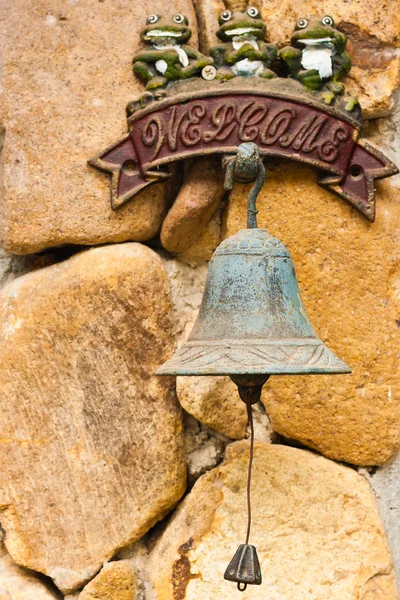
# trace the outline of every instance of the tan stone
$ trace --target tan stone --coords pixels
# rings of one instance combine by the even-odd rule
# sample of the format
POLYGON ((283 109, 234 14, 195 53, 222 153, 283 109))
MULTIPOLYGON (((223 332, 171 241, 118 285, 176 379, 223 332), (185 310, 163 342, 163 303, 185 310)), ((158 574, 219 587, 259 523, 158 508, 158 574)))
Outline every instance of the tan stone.
MULTIPOLYGON (((275 430, 289 438, 294 438, 330 457, 352 463, 365 465, 382 464, 398 449, 400 442, 400 368, 398 338, 399 298, 395 297, 400 275, 398 224, 400 216, 399 190, 388 181, 377 183, 377 218, 374 224, 369 223, 343 200, 320 188, 316 183, 316 174, 305 167, 291 163, 284 163, 268 169, 267 180, 257 202, 259 227, 267 227, 272 235, 282 240, 291 252, 304 302, 311 322, 322 340, 353 369, 352 376, 272 377, 265 387, 263 399, 275 430)), ((246 201, 248 190, 243 186, 236 186, 226 214, 225 237, 246 226, 246 201)))
POLYGON ((162 226, 160 238, 165 249, 173 253, 180 253, 188 249, 198 239, 214 213, 219 204, 224 193, 222 174, 220 160, 214 157, 202 157, 194 161, 185 176, 179 193, 162 226))
POLYGON ((204 377, 188 376, 186 377, 177 377, 177 396, 182 407, 195 418, 227 436, 234 439, 240 439, 244 437, 247 421, 247 414, 245 405, 240 399, 237 392, 237 386, 227 377, 204 377))
POLYGON ((184 251, 177 254, 177 258, 181 261, 193 267, 211 259, 213 253, 221 240, 221 220, 222 210, 218 208, 212 217, 201 233, 198 239, 188 248, 184 251))
MULTIPOLYGON (((130 240, 145 241, 158 235, 166 209, 163 186, 153 185, 115 213, 110 208, 109 176, 86 165, 87 160, 123 136, 126 131, 125 105, 142 93, 143 87, 132 75, 132 58, 141 46, 140 35, 147 15, 154 12, 172 16, 177 13, 186 13, 193 27, 195 19, 192 3, 188 0, 176 0, 167 6, 163 0, 155 0, 151 3, 100 2, 96 0, 65 1, 57 0, 34 0, 27 5, 26 0, 16 0, 11 4, 3 0, 4 16, 0 46, 4 63, 4 101, 0 113, 4 118, 0 125, 6 131, 3 155, 4 169, 4 191, 1 232, 3 246, 12 253, 29 253, 48 247, 67 243, 92 244, 130 240)), ((191 41, 196 44, 196 26, 191 41)))
POLYGON ((51 591, 48 586, 37 578, 33 573, 19 567, 13 562, 5 549, 3 544, 0 542, 0 600, 56 600, 58 597, 55 592, 51 591))
POLYGON ((129 562, 123 561, 116 561, 106 564, 100 572, 84 589, 79 596, 79 600, 135 600, 137 586, 136 577, 129 562))
MULTIPOLYGON (((250 541, 257 547, 263 575, 263 585, 248 588, 245 597, 262 600, 290 600, 301 598, 312 600, 338 599, 343 600, 398 600, 391 557, 369 484, 353 470, 306 451, 275 445, 256 443, 252 492, 254 517, 250 541)), ((246 484, 249 443, 237 442, 229 447, 224 464, 201 477, 170 523, 151 554, 154 600, 218 600, 237 596, 235 584, 225 581, 223 574, 238 545, 244 541, 246 525, 246 484)))
POLYGON ((172 313, 167 278, 160 258, 151 250, 139 244, 132 243, 88 250, 65 262, 21 277, 0 291, 0 410, 1 414, 0 459, 2 470, 0 494, 0 520, 6 532, 6 546, 14 560, 20 564, 50 576, 64 593, 72 592, 93 577, 104 563, 121 548, 137 540, 172 508, 184 492, 186 473, 181 415, 176 402, 174 380, 154 376, 155 369, 173 352, 172 313))
MULTIPOLYGON (((249 426, 246 434, 247 418, 247 412, 245 406, 238 396, 237 386, 226 376, 200 377, 188 376, 186 377, 177 377, 177 386, 176 390, 179 402, 185 411, 213 430, 231 439, 241 439, 250 433, 249 426)), ((272 426, 264 407, 261 402, 253 406, 253 419, 255 435, 255 439, 264 442, 271 442, 273 434, 272 426)))
MULTIPOLYGON (((302 17, 333 15, 339 29, 348 35, 348 50, 353 62, 353 68, 350 74, 344 81, 347 91, 358 96, 366 118, 375 118, 388 113, 393 107, 393 95, 400 83, 400 56, 398 50, 400 43, 400 0, 361 0, 339 3, 335 0, 308 0, 304 2, 293 2, 293 0, 260 0, 256 5, 261 8, 262 15, 267 27, 267 35, 269 40, 282 47, 288 44, 296 22, 302 17)), ((219 42, 216 33, 218 27, 218 17, 225 8, 224 0, 197 0, 196 7, 198 13, 200 42, 203 51, 219 42)))

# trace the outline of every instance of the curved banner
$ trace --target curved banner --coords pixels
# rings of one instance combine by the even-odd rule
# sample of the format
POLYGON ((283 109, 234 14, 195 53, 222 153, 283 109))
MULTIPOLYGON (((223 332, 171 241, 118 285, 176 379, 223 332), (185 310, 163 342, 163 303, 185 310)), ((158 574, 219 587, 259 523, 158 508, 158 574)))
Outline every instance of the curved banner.
POLYGON ((169 175, 165 166, 172 162, 209 154, 234 154, 241 143, 250 141, 258 144, 262 156, 280 157, 309 164, 321 171, 317 183, 338 194, 352 204, 369 220, 373 222, 375 214, 374 180, 390 176, 398 172, 396 166, 372 146, 359 140, 361 125, 345 113, 304 97, 289 97, 263 90, 241 90, 228 88, 184 93, 152 103, 149 107, 137 111, 129 120, 130 134, 89 161, 92 166, 112 174, 111 201, 113 209, 117 209, 148 185, 164 181, 169 175))

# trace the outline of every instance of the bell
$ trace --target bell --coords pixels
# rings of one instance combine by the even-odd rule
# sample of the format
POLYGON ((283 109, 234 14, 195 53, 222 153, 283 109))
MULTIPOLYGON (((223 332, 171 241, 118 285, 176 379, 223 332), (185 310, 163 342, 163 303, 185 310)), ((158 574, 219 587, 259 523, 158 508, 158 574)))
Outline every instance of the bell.
POLYGON ((239 396, 246 404, 251 434, 247 486, 247 508, 248 520, 245 544, 239 546, 225 573, 225 579, 237 582, 239 591, 244 591, 248 584, 261 584, 261 571, 255 547, 249 544, 251 525, 251 478, 254 449, 254 431, 252 405, 259 401, 263 385, 271 375, 318 374, 351 373, 350 368, 333 353, 317 336, 309 320, 302 302, 292 260, 286 246, 263 229, 257 228, 255 201, 265 179, 265 171, 258 147, 252 143, 243 143, 238 148, 237 156, 226 159, 225 189, 232 189, 233 181, 255 181, 248 200, 248 226, 220 244, 210 261, 205 289, 199 314, 187 342, 156 372, 160 375, 229 375, 238 387, 239 396))
POLYGON ((224 575, 224 579, 230 581, 238 583, 239 590, 244 591, 248 584, 261 585, 262 579, 260 565, 256 549, 253 545, 245 544, 241 544, 235 554, 228 566, 224 575))
POLYGON ((237 376, 351 373, 350 368, 325 346, 317 336, 309 320, 302 302, 292 259, 284 244, 270 235, 264 228, 242 229, 219 245, 210 261, 205 290, 198 317, 188 340, 156 373, 166 375, 222 375, 237 376))

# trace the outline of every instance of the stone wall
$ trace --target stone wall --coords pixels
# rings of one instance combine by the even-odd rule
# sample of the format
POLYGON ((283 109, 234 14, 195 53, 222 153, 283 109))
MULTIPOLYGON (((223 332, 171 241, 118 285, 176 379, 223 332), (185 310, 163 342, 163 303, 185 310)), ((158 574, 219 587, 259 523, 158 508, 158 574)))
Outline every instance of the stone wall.
MULTIPOLYGON (((16 0, 11 4, 2 0, 1 41, 4 69, 0 115, 3 131, 0 282, 0 600, 220 600, 238 593, 222 575, 245 530, 245 491, 248 448, 245 408, 229 378, 159 378, 153 373, 188 336, 200 305, 209 259, 219 242, 245 226, 248 187, 238 184, 228 199, 222 191, 220 163, 210 157, 184 165, 172 184, 151 187, 115 213, 110 208, 107 176, 88 167, 85 161, 125 132, 124 106, 143 90, 131 73, 131 58, 140 46, 139 33, 147 13, 183 13, 189 17, 194 33, 191 42, 205 50, 215 42, 215 18, 224 7, 222 0, 130 3, 126 0, 16 0)), ((400 176, 377 183, 377 218, 373 225, 342 200, 317 186, 314 170, 277 160, 267 162, 267 179, 258 201, 259 224, 284 242, 292 254, 307 314, 322 340, 353 368, 353 375, 338 376, 271 378, 254 410, 256 437, 253 488, 254 516, 253 541, 258 547, 264 578, 263 586, 247 590, 245 597, 263 600, 397 600, 395 569, 400 582, 399 476, 400 422, 400 277, 399 258, 400 176)), ((264 0, 259 4, 274 42, 287 43, 293 21, 309 14, 333 14, 347 35, 354 67, 345 85, 360 96, 366 118, 364 136, 400 165, 400 107, 396 90, 399 83, 400 3, 360 0, 356 2, 264 0)))

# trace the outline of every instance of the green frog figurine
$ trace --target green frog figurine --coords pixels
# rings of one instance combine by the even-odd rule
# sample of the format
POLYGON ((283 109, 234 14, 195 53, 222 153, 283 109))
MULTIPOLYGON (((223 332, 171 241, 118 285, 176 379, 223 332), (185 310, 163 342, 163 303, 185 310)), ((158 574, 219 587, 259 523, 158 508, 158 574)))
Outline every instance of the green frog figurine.
POLYGON ((225 10, 219 17, 220 28, 217 32, 217 36, 223 43, 210 49, 210 53, 214 60, 214 64, 217 69, 216 77, 221 80, 227 80, 237 76, 257 76, 269 79, 277 77, 270 67, 272 62, 277 58, 278 50, 276 45, 267 43, 264 40, 266 33, 266 27, 262 20, 258 8, 248 6, 247 10, 237 11, 225 10))
MULTIPOLYGON (((323 91, 323 98, 326 104, 330 104, 334 101, 335 97, 344 94, 345 88, 340 80, 351 70, 351 60, 345 49, 347 39, 345 35, 336 29, 335 23, 331 16, 326 15, 322 19, 314 18, 309 19, 303 18, 299 20, 291 37, 291 46, 287 46, 280 50, 279 56, 286 66, 289 76, 299 81, 310 91, 323 91)), ((359 106, 357 98, 347 98, 345 105, 346 111, 352 111, 359 106)))
POLYGON ((174 16, 172 20, 153 14, 148 17, 146 26, 140 35, 145 46, 133 59, 133 72, 147 84, 146 89, 150 92, 166 86, 169 82, 188 79, 200 73, 205 66, 212 64, 212 60, 186 44, 193 33, 188 26, 188 20, 184 15, 178 14, 174 16))

